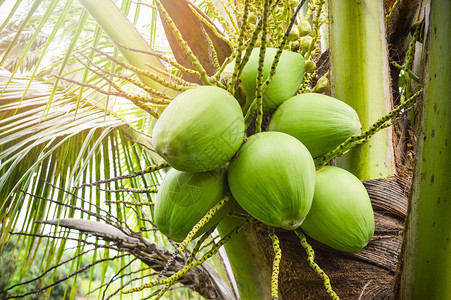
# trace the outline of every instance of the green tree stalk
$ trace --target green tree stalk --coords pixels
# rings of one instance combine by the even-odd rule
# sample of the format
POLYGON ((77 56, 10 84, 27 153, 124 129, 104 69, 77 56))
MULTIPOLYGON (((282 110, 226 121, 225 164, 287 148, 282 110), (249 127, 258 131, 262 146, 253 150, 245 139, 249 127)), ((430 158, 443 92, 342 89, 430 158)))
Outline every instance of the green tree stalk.
POLYGON ((437 0, 430 3, 430 19, 425 54, 424 88, 418 145, 405 239, 405 243, 400 295, 399 299, 415 300, 420 299, 449 299, 451 292, 451 224, 450 172, 451 168, 451 103, 450 99, 451 89, 449 82, 451 78, 451 62, 448 52, 451 46, 451 21, 448 14, 451 9, 451 3, 446 0, 437 0))
MULTIPOLYGON (((245 226, 243 231, 239 233, 225 245, 226 252, 230 262, 241 299, 245 300, 250 299, 271 299, 271 268, 268 264, 264 263, 265 259, 265 255, 258 246, 260 237, 254 228, 254 224, 250 223, 245 226)), ((218 225, 217 229, 222 237, 229 233, 236 226, 240 223, 241 219, 233 216, 227 216, 218 225)))
MULTIPOLYGON (((382 1, 366 0, 352 1, 329 1, 329 20, 331 56, 331 91, 333 96, 345 102, 354 108, 359 116, 363 131, 367 130, 375 121, 389 112, 391 103, 390 80, 386 75, 389 71, 387 46, 385 36, 384 14, 382 1)), ((354 149, 345 157, 338 160, 338 165, 347 169, 361 179, 368 179, 388 177, 395 173, 394 157, 392 143, 391 130, 383 130, 375 135, 369 142, 354 149)))

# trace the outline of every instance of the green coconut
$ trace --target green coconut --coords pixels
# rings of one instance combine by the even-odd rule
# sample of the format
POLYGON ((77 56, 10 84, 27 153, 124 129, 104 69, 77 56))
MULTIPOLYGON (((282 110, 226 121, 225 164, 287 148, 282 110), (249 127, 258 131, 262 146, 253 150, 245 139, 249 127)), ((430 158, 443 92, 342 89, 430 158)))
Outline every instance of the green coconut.
MULTIPOLYGON (((303 79, 305 60, 303 56, 297 53, 283 50, 275 74, 270 83, 264 92, 263 97, 263 109, 265 113, 275 110, 282 102, 291 97, 296 93, 303 79)), ((240 97, 244 99, 243 109, 245 112, 255 98, 256 94, 256 81, 259 62, 259 56, 260 48, 256 48, 252 50, 248 63, 244 67, 240 77, 239 77, 242 94, 240 97)), ((263 73, 264 81, 268 78, 270 73, 272 64, 277 51, 277 48, 266 48, 263 73)), ((235 62, 233 62, 226 67, 226 73, 231 74, 235 66, 235 62)))
POLYGON ((361 181, 351 173, 341 168, 330 166, 326 166, 317 171, 314 197, 311 209, 301 226, 302 230, 314 239, 326 245, 343 252, 357 252, 363 248, 373 236, 375 228, 374 215, 369 196, 361 181))
MULTIPOLYGON (((221 168, 213 171, 192 173, 179 171, 172 169, 168 172, 158 191, 154 212, 154 221, 160 231, 168 237, 177 242, 182 242, 196 223, 215 205, 222 199, 223 199, 228 191, 227 178, 227 172, 225 168, 221 168)), ((196 237, 202 234, 220 221, 228 211, 229 204, 234 200, 230 199, 226 206, 221 208, 208 223, 199 230, 196 237)))
POLYGON ((244 120, 240 106, 234 97, 226 91, 220 88, 212 86, 202 86, 184 92, 175 97, 160 116, 153 131, 153 144, 156 152, 166 160, 172 167, 181 171, 194 172, 201 172, 213 170, 224 165, 230 160, 240 147, 244 134, 244 120))
POLYGON ((313 93, 304 93, 293 97, 284 102, 274 113, 268 126, 268 131, 277 131, 289 134, 301 141, 309 150, 313 157, 316 158, 332 150, 353 135, 360 133, 361 125, 356 111, 351 107, 345 103, 337 99, 325 95, 313 93))
POLYGON ((298 27, 300 34, 300 36, 305 36, 311 33, 312 29, 310 24, 308 20, 301 20, 299 24, 298 23, 298 27))
POLYGON ((228 177, 229 187, 238 204, 252 216, 265 224, 290 230, 296 228, 302 223, 310 208, 314 191, 315 175, 315 168, 313 160, 306 147, 296 139, 286 134, 277 132, 263 132, 251 136, 242 147, 237 155, 230 164, 228 177))

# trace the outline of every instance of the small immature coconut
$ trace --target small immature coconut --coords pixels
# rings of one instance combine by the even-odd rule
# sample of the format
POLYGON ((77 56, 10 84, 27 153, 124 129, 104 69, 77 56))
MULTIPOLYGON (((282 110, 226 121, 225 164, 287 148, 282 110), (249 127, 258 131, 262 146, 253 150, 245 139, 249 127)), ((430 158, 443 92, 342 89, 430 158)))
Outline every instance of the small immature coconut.
POLYGON ((305 93, 294 96, 283 103, 274 113, 269 123, 268 130, 283 132, 293 136, 299 140, 307 147, 314 158, 316 158, 332 150, 343 142, 348 138, 360 132, 361 127, 358 116, 354 109, 345 103, 337 99, 325 95, 313 93, 305 93))
POLYGON ((212 86, 201 86, 182 93, 175 97, 161 115, 157 122, 153 131, 153 144, 157 153, 161 156, 175 169, 190 172, 201 172, 213 170, 227 163, 237 151, 242 142, 244 134, 244 120, 240 106, 234 97, 226 91, 220 88, 212 86))
POLYGON ((316 65, 315 62, 311 61, 312 60, 307 60, 305 63, 305 72, 309 74, 313 73, 316 69, 316 65))
POLYGON ((302 37, 301 41, 300 46, 301 49, 304 53, 308 51, 309 48, 313 41, 313 38, 310 36, 304 36, 306 37, 302 37))
POLYGON ((248 15, 248 20, 246 21, 250 24, 251 24, 255 25, 257 22, 257 15, 253 12, 252 12, 248 15))
POLYGON ((288 40, 291 41, 297 41, 299 39, 300 35, 299 28, 297 26, 293 26, 290 32, 289 31, 288 40))
POLYGON ((351 173, 341 168, 330 166, 326 166, 317 171, 314 197, 311 209, 301 226, 302 230, 314 239, 326 245, 343 252, 356 252, 362 249, 373 236, 375 228, 374 215, 369 196, 365 188, 358 178, 351 173))
POLYGON ((315 86, 313 90, 314 92, 319 93, 323 93, 327 91, 328 90, 329 82, 328 78, 328 74, 326 72, 326 74, 319 78, 316 85, 315 86))
MULTIPOLYGON (((303 77, 305 61, 304 57, 300 54, 283 50, 274 76, 264 92, 263 97, 263 109, 265 113, 271 112, 275 109, 285 100, 294 95, 297 91, 302 81, 303 77)), ((245 97, 243 109, 245 111, 256 97, 256 81, 258 70, 260 48, 256 48, 252 50, 248 63, 244 67, 240 77, 240 86, 244 93, 241 97, 245 97)), ((269 76, 274 58, 278 49, 274 48, 266 48, 263 72, 263 80, 265 81, 269 76)), ((226 73, 232 73, 236 62, 233 62, 226 67, 226 73)))
POLYGON ((300 34, 301 37, 310 34, 312 30, 311 26, 308 20, 301 20, 299 24, 298 23, 298 27, 300 34))
MULTIPOLYGON (((168 237, 177 242, 181 242, 186 237, 193 227, 205 214, 225 196, 228 191, 226 168, 220 168, 213 171, 192 173, 188 172, 184 172, 172 169, 168 172, 158 191, 154 214, 154 221, 160 231, 168 237)), ((226 207, 223 207, 207 224, 200 229, 196 236, 200 235, 219 222, 222 217, 226 214, 226 207)), ((231 198, 226 206, 233 200, 231 198)))
POLYGON ((230 189, 238 204, 252 216, 262 222, 270 226, 279 227, 289 230, 297 228, 302 223, 310 208, 313 194, 315 179, 315 167, 312 157, 304 145, 294 138, 286 134, 277 132, 261 132, 250 137, 240 150, 238 154, 230 164, 228 178, 230 189))

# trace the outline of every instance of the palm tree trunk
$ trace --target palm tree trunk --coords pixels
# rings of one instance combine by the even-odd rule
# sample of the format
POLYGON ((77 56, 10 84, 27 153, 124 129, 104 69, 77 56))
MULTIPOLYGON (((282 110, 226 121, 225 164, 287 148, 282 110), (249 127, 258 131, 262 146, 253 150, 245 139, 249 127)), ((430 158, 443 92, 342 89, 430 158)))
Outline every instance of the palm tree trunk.
POLYGON ((451 211, 450 186, 449 182, 451 165, 451 149, 448 141, 451 136, 451 102, 449 98, 451 94, 451 60, 447 59, 449 55, 451 32, 451 23, 449 16, 451 5, 448 0, 430 2, 430 13, 426 9, 426 20, 430 18, 428 27, 426 47, 424 51, 425 69, 423 80, 424 88, 421 119, 415 170, 412 188, 406 232, 400 294, 398 299, 448 299, 451 293, 451 266, 450 262, 451 252, 451 211))

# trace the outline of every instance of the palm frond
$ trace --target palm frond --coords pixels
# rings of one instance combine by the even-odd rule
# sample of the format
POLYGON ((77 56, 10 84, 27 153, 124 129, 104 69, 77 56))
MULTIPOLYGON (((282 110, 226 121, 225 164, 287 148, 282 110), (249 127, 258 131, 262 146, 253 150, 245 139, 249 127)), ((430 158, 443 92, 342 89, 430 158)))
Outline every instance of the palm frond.
MULTIPOLYGON (((38 220, 77 216, 76 212, 59 207, 56 202, 77 205, 88 210, 93 208, 89 202, 76 203, 80 200, 51 186, 55 185, 67 190, 86 182, 90 182, 127 173, 131 173, 153 163, 149 153, 130 140, 130 133, 145 140, 148 138, 136 129, 146 127, 144 113, 138 109, 125 106, 117 113, 104 109, 104 105, 96 106, 93 98, 85 98, 77 110, 77 95, 60 90, 56 92, 49 113, 45 113, 49 96, 53 89, 52 84, 33 81, 23 99, 23 91, 29 84, 29 78, 16 76, 10 79, 10 73, 3 70, 0 74, 0 89, 9 81, 9 85, 0 99, 0 208, 1 231, 0 248, 7 243, 10 237, 8 233, 16 230, 35 234, 47 230, 43 225, 34 222, 38 220), (55 199, 55 204, 28 196, 20 190, 36 195, 55 199), (120 114, 130 117, 132 123, 127 123, 120 114)), ((50 249, 48 262, 40 262, 42 270, 59 261, 66 245, 52 240, 42 241, 32 236, 17 240, 16 248, 28 255, 21 267, 25 270, 33 264, 37 244, 50 249)), ((152 196, 146 195, 139 197, 129 193, 117 195, 103 192, 95 188, 78 190, 75 195, 89 199, 97 206, 105 206, 104 200, 139 201, 153 202, 152 196)), ((158 184, 159 177, 156 173, 118 183, 114 182, 105 186, 109 189, 148 187, 158 184)), ((127 219, 134 211, 118 203, 109 205, 107 209, 121 219, 127 219)), ((129 217, 130 225, 135 229, 145 227, 141 220, 129 217)))
MULTIPOLYGON (((71 262, 70 273, 79 269, 85 246, 80 240, 66 241, 69 232, 50 232, 57 239, 40 239, 53 228, 34 221, 67 218, 81 218, 98 221, 99 215, 87 213, 103 209, 120 220, 126 220, 132 231, 139 232, 165 246, 169 242, 157 232, 144 230, 148 225, 141 216, 145 214, 152 220, 152 206, 140 211, 124 203, 133 202, 153 202, 152 194, 137 195, 131 192, 116 194, 107 191, 142 189, 158 185, 161 175, 157 172, 117 182, 106 183, 104 189, 90 188, 71 190, 75 186, 141 170, 160 159, 152 150, 149 136, 143 133, 150 133, 154 119, 138 107, 112 93, 115 84, 130 93, 142 92, 142 87, 127 78, 139 78, 145 85, 162 90, 171 98, 178 92, 140 74, 120 63, 125 61, 133 67, 143 69, 170 82, 173 76, 171 63, 162 63, 149 44, 154 44, 152 36, 156 34, 156 10, 152 9, 152 18, 140 29, 133 28, 145 6, 127 1, 120 2, 117 8, 112 0, 92 1, 68 1, 43 0, 31 2, 31 8, 20 10, 25 1, 17 1, 18 7, 1 26, 8 29, 0 33, 0 53, 3 66, 8 66, 12 72, 0 71, 0 251, 10 238, 9 231, 25 232, 14 243, 14 247, 24 258, 17 263, 22 274, 37 264, 41 272, 58 264, 69 245, 76 243, 75 259, 71 262), (37 261, 37 249, 46 249, 46 260, 37 261), (61 76, 82 84, 62 82, 61 76), (103 94, 87 86, 92 86, 107 92, 103 94), (49 75, 57 75, 57 80, 49 80, 49 75), (171 70, 167 73, 160 72, 167 67, 171 70), (19 71, 30 76, 18 76, 19 71), (122 73, 125 77, 113 75, 122 73), (96 68, 102 71, 93 72, 96 68)), ((114 256, 106 249, 102 252, 94 250, 93 261, 101 257, 107 258, 114 256)), ((123 257, 116 262, 122 269, 130 262, 130 258, 123 257)), ((101 265, 102 270, 106 270, 108 263, 106 259, 101 265)), ((53 280, 57 273, 46 274, 53 280)), ((74 295, 74 288, 65 291, 74 295)), ((105 272, 100 281, 105 282, 105 272)))

